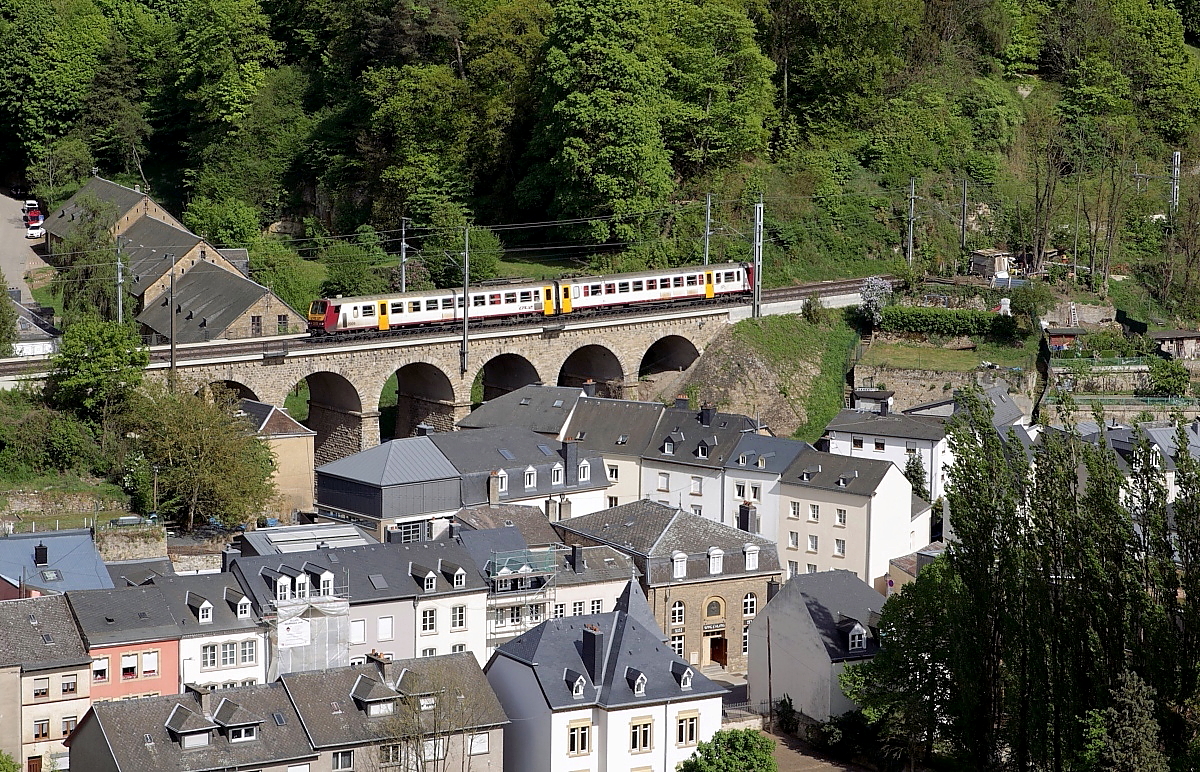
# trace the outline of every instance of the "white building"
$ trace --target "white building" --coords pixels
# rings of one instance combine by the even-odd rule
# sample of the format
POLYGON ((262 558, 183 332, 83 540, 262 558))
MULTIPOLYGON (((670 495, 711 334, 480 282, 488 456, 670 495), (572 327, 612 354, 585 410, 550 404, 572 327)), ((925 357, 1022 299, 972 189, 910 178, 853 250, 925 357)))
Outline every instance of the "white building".
POLYGON ((698 743, 709 740, 721 726, 723 690, 671 651, 642 598, 640 603, 612 613, 552 620, 498 648, 484 671, 511 722, 504 728, 505 768, 533 772, 671 772, 694 753, 698 743))
POLYGON ((944 419, 940 417, 911 415, 888 412, 878 413, 847 409, 841 411, 826 427, 825 432, 829 452, 838 455, 890 461, 903 471, 911 455, 916 455, 924 466, 930 499, 935 501, 944 496, 948 470, 954 461, 946 436, 944 419))

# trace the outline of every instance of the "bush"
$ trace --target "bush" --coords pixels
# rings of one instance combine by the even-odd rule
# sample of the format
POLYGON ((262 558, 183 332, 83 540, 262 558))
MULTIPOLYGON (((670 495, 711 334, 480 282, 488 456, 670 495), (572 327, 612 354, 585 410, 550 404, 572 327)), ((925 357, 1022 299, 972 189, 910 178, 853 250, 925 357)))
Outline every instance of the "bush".
POLYGON ((797 731, 799 724, 799 713, 794 707, 792 700, 789 695, 785 694, 782 698, 776 701, 775 708, 778 726, 785 734, 793 734, 797 731))
POLYGON ((881 310, 879 328, 887 332, 907 332, 947 337, 970 336, 985 336, 1000 340, 1010 340, 1016 335, 1016 323, 1013 317, 983 311, 903 306, 889 306, 881 310))

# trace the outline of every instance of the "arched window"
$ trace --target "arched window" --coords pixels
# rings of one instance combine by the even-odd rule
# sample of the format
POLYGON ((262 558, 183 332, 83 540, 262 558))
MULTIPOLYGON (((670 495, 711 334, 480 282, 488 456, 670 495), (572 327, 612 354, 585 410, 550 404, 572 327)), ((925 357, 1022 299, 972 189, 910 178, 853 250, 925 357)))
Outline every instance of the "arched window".
POLYGON ((672 605, 670 615, 670 620, 672 625, 682 625, 685 621, 685 604, 681 601, 675 601, 672 605))
POLYGON ((743 599, 743 616, 746 617, 754 616, 756 614, 757 606, 757 599, 755 593, 751 592, 745 595, 743 599))
POLYGON ((706 607, 706 617, 712 618, 713 617, 718 617, 722 616, 722 602, 718 599, 714 599, 709 601, 706 607))

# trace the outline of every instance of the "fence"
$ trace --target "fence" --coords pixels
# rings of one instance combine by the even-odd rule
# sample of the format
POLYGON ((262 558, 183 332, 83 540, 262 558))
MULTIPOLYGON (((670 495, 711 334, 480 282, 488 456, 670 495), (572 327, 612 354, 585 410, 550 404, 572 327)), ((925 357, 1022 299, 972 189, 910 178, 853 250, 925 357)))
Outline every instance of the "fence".
MULTIPOLYGON (((1088 405, 1095 404, 1117 406, 1150 407, 1172 407, 1195 408, 1200 407, 1200 399, 1185 397, 1142 397, 1126 395, 1082 395, 1071 395, 1072 401, 1078 405, 1088 405)), ((1058 395, 1049 395, 1044 400, 1049 404, 1059 404, 1063 399, 1058 395)))
POLYGON ((1156 357, 1111 357, 1107 358, 1080 356, 1079 357, 1051 358, 1048 365, 1052 368, 1061 368, 1068 369, 1074 366, 1085 364, 1094 367, 1111 367, 1149 365, 1156 357))

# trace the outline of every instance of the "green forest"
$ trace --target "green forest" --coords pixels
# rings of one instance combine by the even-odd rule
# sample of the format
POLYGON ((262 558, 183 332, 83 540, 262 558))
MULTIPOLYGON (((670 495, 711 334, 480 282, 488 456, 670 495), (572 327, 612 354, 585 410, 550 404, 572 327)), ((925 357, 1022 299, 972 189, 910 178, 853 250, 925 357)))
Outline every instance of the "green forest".
POLYGON ((962 269, 959 224, 966 209, 967 247, 1006 245, 1037 268, 1058 250, 1078 256, 1082 277, 1101 294, 1111 273, 1135 274, 1166 309, 1200 317, 1200 185, 1196 176, 1200 81, 1191 37, 1200 31, 1198 6, 1141 0, 341 0, 11 0, 1 8, 0 156, 14 183, 29 185, 52 204, 65 200, 91 172, 146 189, 218 246, 251 247, 256 277, 299 306, 320 291, 367 292, 395 285, 402 230, 412 255, 410 287, 457 282, 464 227, 470 223, 473 278, 684 264, 701 260, 709 193, 713 260, 747 258, 753 203, 762 195, 766 212, 766 265, 769 284, 901 271, 910 179, 915 179, 915 271, 947 274, 962 269), (1178 210, 1169 206, 1171 153, 1183 156, 1178 210))

